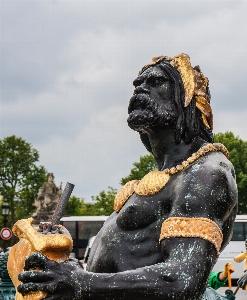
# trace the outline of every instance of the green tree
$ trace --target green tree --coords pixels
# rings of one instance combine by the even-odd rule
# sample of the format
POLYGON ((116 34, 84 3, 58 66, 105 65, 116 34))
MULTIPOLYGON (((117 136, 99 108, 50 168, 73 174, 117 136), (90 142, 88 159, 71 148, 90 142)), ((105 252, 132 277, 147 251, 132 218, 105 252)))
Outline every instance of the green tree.
POLYGON ((92 211, 93 215, 103 215, 107 216, 111 214, 113 211, 114 200, 117 192, 117 190, 111 187, 108 187, 108 191, 107 192, 103 191, 100 192, 99 195, 95 196, 92 196, 92 200, 96 203, 92 204, 92 211))
POLYGON ((215 142, 221 143, 225 145, 229 152, 230 156, 230 160, 235 168, 236 176, 236 180, 238 188, 238 214, 247 214, 247 142, 234 135, 232 132, 227 132, 223 133, 219 133, 214 135, 215 142))
POLYGON ((140 158, 139 162, 134 162, 133 165, 134 167, 130 170, 130 174, 127 176, 121 179, 120 184, 123 185, 132 180, 139 180, 143 178, 146 174, 158 168, 155 160, 153 155, 151 154, 147 154, 143 156, 140 156, 140 158))
POLYGON ((94 203, 84 203, 81 211, 81 215, 85 215, 92 216, 92 215, 99 216, 106 216, 110 215, 113 211, 113 207, 114 201, 117 191, 117 190, 111 187, 108 187, 108 191, 104 191, 104 190, 99 193, 99 195, 91 197, 93 202, 94 203))
POLYGON ((13 135, 14 136, 7 137, 0 141, 0 193, 8 203, 10 208, 10 227, 14 224, 17 219, 27 217, 36 209, 32 206, 33 201, 37 194, 38 190, 46 180, 46 171, 44 167, 35 165, 39 159, 38 151, 32 147, 32 145, 24 140, 13 135))
POLYGON ((101 215, 98 211, 96 207, 95 209, 95 204, 93 203, 84 203, 81 211, 81 215, 84 216, 88 216, 101 215))
POLYGON ((71 196, 66 206, 66 211, 68 215, 73 216, 80 216, 82 213, 83 206, 84 204, 84 200, 79 198, 75 196, 71 196))

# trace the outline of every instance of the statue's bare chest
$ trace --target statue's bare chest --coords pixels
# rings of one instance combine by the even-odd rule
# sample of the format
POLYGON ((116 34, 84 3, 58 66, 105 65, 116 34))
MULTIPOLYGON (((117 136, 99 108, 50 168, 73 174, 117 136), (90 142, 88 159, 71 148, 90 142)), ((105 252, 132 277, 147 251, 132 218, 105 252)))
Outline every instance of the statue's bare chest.
POLYGON ((141 196, 134 193, 126 202, 118 213, 116 219, 116 223, 119 228, 125 231, 146 227, 160 219, 164 219, 169 213, 171 209, 172 203, 172 196, 169 191, 169 187, 165 187, 157 194, 153 195, 141 196))
POLYGON ((147 265, 158 263, 162 261, 160 249, 159 239, 162 222, 169 217, 171 206, 171 198, 166 186, 161 192, 155 195, 147 196, 141 196, 134 193, 124 204, 118 213, 113 213, 106 222, 96 238, 91 251, 88 267, 88 270, 95 272, 110 272, 123 271, 132 268, 134 269, 142 266, 143 260, 145 260, 147 265), (142 260, 138 259, 142 256, 142 260), (118 260, 120 256, 122 259, 118 260))

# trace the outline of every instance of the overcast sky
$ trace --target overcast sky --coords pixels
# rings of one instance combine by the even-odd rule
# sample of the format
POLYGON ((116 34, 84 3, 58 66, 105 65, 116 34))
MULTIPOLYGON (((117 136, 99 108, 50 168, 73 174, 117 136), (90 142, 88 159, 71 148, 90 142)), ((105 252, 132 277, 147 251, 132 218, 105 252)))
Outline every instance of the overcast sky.
POLYGON ((0 89, 0 139, 12 135, 23 138, 39 151, 41 164, 50 172, 54 172, 56 184, 70 182, 75 184, 74 195, 88 199, 111 186, 118 189, 120 179, 128 175, 133 163, 142 155, 147 153, 139 139, 139 135, 128 127, 126 122, 128 102, 133 92, 132 82, 139 70, 155 56, 162 55, 172 56, 186 52, 190 57, 193 66, 199 64, 204 74, 210 80, 211 101, 214 117, 214 133, 230 131, 247 141, 247 101, 246 97, 247 75, 247 1, 230 0, 160 1, 149 0, 113 1, 31 0, 0 0, 0 89))

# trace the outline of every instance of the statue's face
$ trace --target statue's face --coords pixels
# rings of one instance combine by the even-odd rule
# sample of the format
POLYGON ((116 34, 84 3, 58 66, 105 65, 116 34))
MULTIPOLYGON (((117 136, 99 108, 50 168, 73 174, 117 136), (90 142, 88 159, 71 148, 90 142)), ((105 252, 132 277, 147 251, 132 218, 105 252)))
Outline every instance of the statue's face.
POLYGON ((144 131, 151 127, 160 127, 172 124, 176 119, 177 114, 175 109, 172 83, 169 80, 169 78, 165 72, 158 66, 154 66, 149 68, 136 78, 133 83, 135 87, 134 94, 130 100, 128 111, 129 114, 128 123, 131 128, 137 131, 144 131))

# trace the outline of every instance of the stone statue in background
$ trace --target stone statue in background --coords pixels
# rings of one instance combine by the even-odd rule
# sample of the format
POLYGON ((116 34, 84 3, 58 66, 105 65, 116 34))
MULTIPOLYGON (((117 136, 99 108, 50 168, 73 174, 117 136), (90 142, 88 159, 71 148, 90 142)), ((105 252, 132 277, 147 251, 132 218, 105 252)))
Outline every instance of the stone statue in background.
POLYGON ((57 204, 62 194, 62 183, 61 183, 59 188, 57 187, 53 181, 54 180, 54 176, 53 173, 48 173, 47 176, 47 180, 39 190, 38 197, 37 199, 40 203, 40 207, 46 208, 49 207, 56 207, 57 204))
POLYGON ((62 184, 61 182, 60 187, 57 187, 54 182, 54 177, 53 173, 48 173, 47 176, 47 180, 39 190, 37 199, 35 199, 34 206, 38 207, 37 208, 36 212, 31 216, 34 220, 34 225, 38 225, 40 222, 47 221, 45 222, 50 221, 51 217, 52 216, 62 194, 62 184))
MULTIPOLYGON (((149 299, 184 300, 219 299, 208 296, 208 291, 204 294, 210 272, 216 261, 219 254, 230 241, 237 208, 237 189, 234 169, 228 158, 228 151, 223 145, 213 143, 213 120, 210 102, 209 81, 202 73, 199 66, 192 68, 189 57, 184 53, 173 57, 162 56, 153 58, 152 62, 142 68, 134 82, 134 93, 130 100, 128 111, 129 115, 128 123, 131 128, 139 133, 143 144, 153 154, 158 166, 158 170, 152 171, 141 180, 132 180, 122 187, 116 196, 114 204, 114 211, 96 237, 91 249, 86 272, 76 261, 70 260, 60 263, 52 261, 40 253, 33 253, 25 261, 24 272, 20 273, 18 279, 22 282, 17 289, 23 296, 40 291, 46 294, 46 299, 59 299, 74 300, 89 299, 96 300, 100 299, 139 300, 149 299)), ((44 223, 44 232, 47 232, 47 227, 44 223)))

